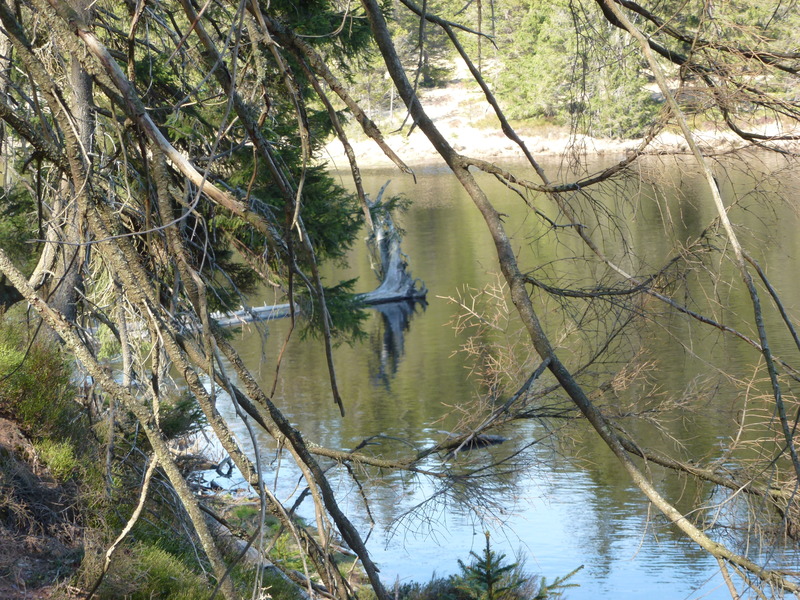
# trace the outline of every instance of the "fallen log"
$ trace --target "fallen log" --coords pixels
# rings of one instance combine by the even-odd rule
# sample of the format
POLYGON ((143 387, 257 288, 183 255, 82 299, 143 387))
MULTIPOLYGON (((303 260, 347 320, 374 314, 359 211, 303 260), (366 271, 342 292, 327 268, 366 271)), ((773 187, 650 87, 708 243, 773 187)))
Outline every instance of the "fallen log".
MULTIPOLYGON (((211 317, 216 321, 217 325, 224 327, 236 326, 255 321, 268 320, 287 317, 291 312, 289 303, 274 305, 266 305, 259 307, 243 307, 236 311, 224 312, 215 312, 211 313, 211 317)), ((296 304, 295 309, 299 309, 296 304)))

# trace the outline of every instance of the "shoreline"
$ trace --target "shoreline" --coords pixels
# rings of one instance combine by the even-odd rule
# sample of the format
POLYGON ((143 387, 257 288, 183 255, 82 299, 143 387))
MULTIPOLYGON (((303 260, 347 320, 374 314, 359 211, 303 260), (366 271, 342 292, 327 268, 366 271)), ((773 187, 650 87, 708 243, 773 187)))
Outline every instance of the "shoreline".
MULTIPOLYGON (((550 158, 570 154, 601 156, 623 156, 639 151, 644 139, 620 139, 596 138, 584 135, 519 135, 534 157, 550 158)), ((468 126, 456 127, 449 123, 437 124, 455 150, 461 154, 490 162, 525 161, 525 157, 518 145, 498 130, 481 129, 468 126)), ((416 128, 410 135, 394 133, 385 137, 385 143, 411 168, 445 166, 444 161, 424 135, 416 128)), ((701 149, 716 154, 732 152, 755 147, 729 131, 716 131, 696 130, 695 134, 701 149)), ((359 168, 365 170, 397 167, 372 139, 350 140, 359 168)), ((662 132, 642 150, 644 155, 683 154, 690 152, 689 146, 681 134, 670 132, 662 132)), ((341 142, 336 137, 325 145, 320 158, 333 170, 348 171, 350 167, 341 142)), ((800 142, 782 142, 782 148, 796 152, 800 149, 800 142)), ((759 132, 764 135, 778 136, 784 133, 775 126, 759 132)))
MULTIPOLYGON (((480 89, 469 85, 462 76, 441 88, 420 90, 419 97, 427 114, 457 153, 490 162, 528 162, 516 143, 503 134, 499 121, 488 106, 480 89)), ((568 127, 543 124, 516 124, 517 133, 535 159, 581 155, 622 157, 641 150, 644 138, 601 138, 571 133, 568 127)), ((387 145, 412 169, 422 167, 445 167, 444 161, 421 131, 406 124, 401 133, 397 131, 406 113, 399 108, 390 114, 385 112, 370 115, 382 131, 387 145)), ((348 127, 349 141, 354 151, 359 168, 368 169, 397 168, 373 139, 368 138, 356 124, 348 127)), ((710 123, 708 128, 695 128, 694 133, 701 150, 716 154, 730 152, 754 146, 728 129, 715 128, 710 123)), ((749 126, 753 133, 765 137, 761 142, 792 152, 800 152, 800 140, 778 141, 780 137, 800 134, 797 130, 786 131, 780 122, 771 121, 749 126)), ((642 152, 646 155, 690 153, 688 143, 677 130, 671 129, 658 134, 642 152)), ((327 162, 332 170, 349 171, 350 166, 340 140, 334 136, 326 143, 320 156, 321 162, 327 162)))

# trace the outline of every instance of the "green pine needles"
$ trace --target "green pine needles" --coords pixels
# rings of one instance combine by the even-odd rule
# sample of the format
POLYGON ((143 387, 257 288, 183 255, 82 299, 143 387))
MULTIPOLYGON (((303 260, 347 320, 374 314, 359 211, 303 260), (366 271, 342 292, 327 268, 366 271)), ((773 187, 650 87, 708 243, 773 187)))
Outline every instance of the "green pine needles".
MULTIPOLYGON (((399 600, 558 600, 565 598, 564 593, 565 588, 579 587, 577 583, 568 583, 570 579, 583 568, 583 564, 565 576, 557 577, 550 583, 543 577, 535 576, 527 571, 522 560, 510 563, 506 560, 506 555, 492 550, 489 532, 485 532, 486 542, 482 553, 469 552, 472 560, 467 564, 462 560, 457 561, 462 573, 441 577, 434 576, 427 583, 411 582, 397 585, 394 596, 399 600)), ((376 596, 368 594, 362 597, 366 600, 376 596)))
POLYGON ((467 595, 470 600, 520 600, 524 598, 532 598, 532 600, 544 600, 548 598, 561 598, 563 589, 578 586, 567 581, 582 569, 583 564, 565 576, 558 577, 549 585, 543 576, 536 586, 534 579, 526 575, 519 562, 507 563, 505 554, 498 553, 491 549, 490 532, 485 532, 486 541, 482 556, 470 551, 474 560, 470 565, 458 560, 461 574, 457 579, 456 588, 467 595))
POLYGON ((482 557, 474 552, 469 553, 475 558, 474 562, 468 565, 459 559, 458 563, 462 573, 462 583, 457 586, 476 600, 499 600, 506 597, 506 593, 521 587, 525 580, 515 571, 519 563, 504 564, 506 554, 499 554, 490 548, 490 533, 485 531, 486 543, 482 557))

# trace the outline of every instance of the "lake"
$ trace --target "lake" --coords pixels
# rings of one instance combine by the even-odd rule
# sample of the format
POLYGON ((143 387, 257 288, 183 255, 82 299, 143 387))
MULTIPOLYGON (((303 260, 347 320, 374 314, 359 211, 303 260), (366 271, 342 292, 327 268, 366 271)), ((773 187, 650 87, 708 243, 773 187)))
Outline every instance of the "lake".
MULTIPOLYGON (((505 428, 503 445, 428 460, 449 463, 457 472, 461 459, 478 467, 519 452, 505 469, 487 471, 482 486, 442 489, 438 482, 395 473, 359 473, 370 512, 349 476, 335 469, 330 472, 344 509, 363 534, 387 585, 457 572, 457 559, 469 561, 469 551, 481 552, 487 528, 496 550, 524 559, 528 570, 551 580, 583 565, 565 596, 572 599, 607 598, 730 598, 716 562, 666 523, 648 503, 594 433, 576 419, 530 419, 505 428)), ((275 401, 310 442, 346 450, 375 435, 367 450, 386 457, 400 456, 442 439, 444 432, 456 431, 491 389, 499 389, 502 400, 539 364, 520 338, 518 322, 499 300, 478 299, 480 309, 497 327, 474 338, 452 325, 461 309, 448 298, 466 297, 468 304, 479 289, 498 286, 495 248, 479 214, 447 168, 418 169, 417 183, 395 171, 364 172, 365 189, 373 195, 390 178, 389 194, 404 194, 412 203, 401 220, 411 272, 429 287, 427 306, 417 305, 400 337, 379 310, 369 309, 363 341, 338 346, 333 353, 347 416, 342 418, 331 397, 322 343, 293 334, 276 379, 276 360, 290 325, 285 319, 236 330, 235 345, 267 391, 275 384, 275 401), (514 371, 512 380, 478 381, 474 358, 514 371), (469 340, 475 350, 472 356, 462 349, 469 340)), ((751 347, 667 310, 651 298, 639 308, 648 315, 623 334, 615 334, 626 307, 571 301, 560 304, 537 291, 535 301, 562 359, 574 369, 610 338, 609 353, 582 372, 579 380, 591 390, 615 375, 636 356, 646 368, 646 377, 625 385, 619 377, 601 405, 610 414, 650 410, 639 419, 620 417, 626 431, 653 448, 708 460, 720 456, 726 443, 738 433, 737 420, 746 401, 739 380, 752 376, 760 357, 751 347)), ((567 198, 611 258, 628 270, 643 274, 655 272, 714 222, 714 210, 701 181, 686 159, 645 158, 641 172, 584 205, 579 197, 567 198)), ((767 269, 792 314, 796 314, 800 292, 795 260, 798 256, 797 206, 774 198, 779 194, 797 200, 798 177, 777 159, 755 156, 746 163, 730 161, 718 179, 747 248, 767 269), (768 181, 763 174, 781 172, 768 181)), ((550 282, 581 286, 614 279, 567 230, 554 231, 502 185, 482 177, 512 236, 524 270, 550 282)), ((724 241, 709 235, 709 253, 697 256, 698 271, 681 277, 671 289, 677 299, 753 336, 747 293, 712 246, 724 241), (719 279, 706 276, 712 270, 724 274, 719 279)), ((697 496, 713 504, 714 491, 681 477, 653 469, 654 484, 679 509, 690 510, 697 496)), ((299 492, 296 470, 276 456, 273 442, 264 435, 257 440, 280 499, 290 503, 299 492)), ((359 277, 358 292, 376 287, 365 246, 354 247, 347 267, 326 267, 327 281, 359 277)), ((703 516, 717 521, 711 532, 730 543, 747 543, 749 534, 732 528, 737 508, 727 504, 703 516)), ((797 565, 797 557, 782 548, 750 546, 750 557, 770 564, 797 565)), ((772 315, 767 318, 776 353, 796 363, 797 353, 772 315)), ((550 219, 564 221, 544 199, 532 195, 528 200, 550 219)), ((563 166, 547 162, 546 167, 554 175, 563 166)), ((299 513, 312 516, 308 501, 299 513)), ((266 294, 252 303, 274 300, 266 294)))

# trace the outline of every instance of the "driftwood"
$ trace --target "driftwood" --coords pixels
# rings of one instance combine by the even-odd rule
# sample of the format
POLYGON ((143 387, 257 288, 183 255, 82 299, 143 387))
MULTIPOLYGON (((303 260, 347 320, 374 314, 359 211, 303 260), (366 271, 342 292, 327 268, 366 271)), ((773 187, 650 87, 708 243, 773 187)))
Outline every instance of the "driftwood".
MULTIPOLYGON (((275 305, 266 305, 259 307, 243 307, 238 310, 224 313, 220 312, 211 313, 211 317, 215 320, 218 325, 223 327, 236 326, 255 321, 268 320, 287 317, 291 312, 289 303, 275 305)), ((299 308, 295 306, 296 311, 299 308)))

